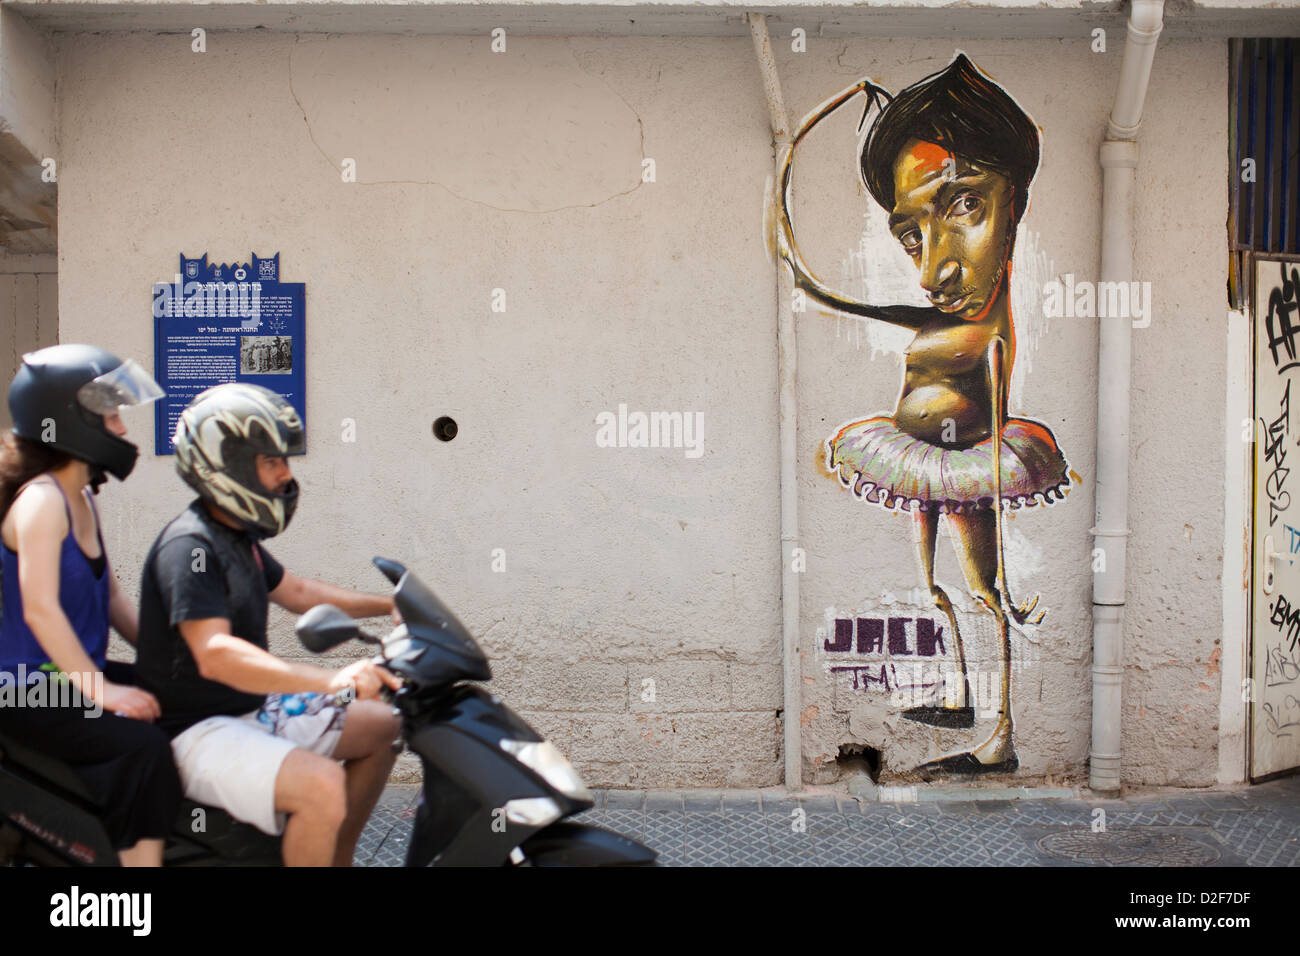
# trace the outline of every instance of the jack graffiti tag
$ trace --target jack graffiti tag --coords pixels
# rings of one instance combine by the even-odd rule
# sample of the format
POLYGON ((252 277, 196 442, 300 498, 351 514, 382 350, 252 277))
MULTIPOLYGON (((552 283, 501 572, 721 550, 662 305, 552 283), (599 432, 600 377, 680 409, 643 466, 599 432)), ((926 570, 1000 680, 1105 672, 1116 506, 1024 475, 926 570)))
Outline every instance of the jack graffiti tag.
POLYGON ((1270 501, 1270 528, 1274 525, 1280 512, 1289 509, 1290 495, 1284 486, 1291 469, 1283 466, 1287 456, 1283 441, 1289 436, 1289 392, 1290 380, 1288 379, 1279 407, 1279 416, 1270 424, 1265 424, 1261 417, 1260 422, 1265 428, 1267 435, 1265 447, 1265 460, 1273 464, 1273 470, 1268 477, 1265 487, 1270 501))
POLYGON ((1289 655, 1284 650, 1280 641, 1268 649, 1266 659, 1265 682, 1267 687, 1281 686, 1292 683, 1300 679, 1300 651, 1293 642, 1289 655))
POLYGON ((1266 726, 1268 731, 1275 736, 1290 737, 1294 728, 1300 728, 1300 700, 1293 695, 1288 694, 1280 706, 1270 702, 1266 702, 1261 705, 1266 718, 1266 726))
POLYGON ((1292 316, 1300 306, 1300 271, 1293 267, 1289 279, 1285 263, 1279 263, 1281 283, 1280 287, 1274 287, 1270 292, 1265 323, 1270 348, 1275 367, 1279 364, 1278 348, 1282 345, 1291 364, 1296 360, 1295 335, 1300 328, 1292 323, 1292 316), (1275 329, 1275 319, 1280 322, 1280 328, 1275 329))
POLYGON ((1290 639, 1290 649, 1294 649, 1300 639, 1300 608, 1291 606, 1287 598, 1279 594, 1275 603, 1270 605, 1271 614, 1270 621, 1280 632, 1285 628, 1284 635, 1290 639))
POLYGON ((827 667, 830 673, 847 673, 851 675, 853 690, 865 690, 877 687, 886 691, 918 689, 933 689, 936 683, 924 681, 909 683, 900 679, 893 660, 900 658, 931 659, 946 653, 943 628, 931 619, 924 617, 871 617, 835 618, 833 637, 824 637, 822 649, 828 654, 847 655, 868 659, 851 660, 842 656, 837 659, 845 662, 827 667))

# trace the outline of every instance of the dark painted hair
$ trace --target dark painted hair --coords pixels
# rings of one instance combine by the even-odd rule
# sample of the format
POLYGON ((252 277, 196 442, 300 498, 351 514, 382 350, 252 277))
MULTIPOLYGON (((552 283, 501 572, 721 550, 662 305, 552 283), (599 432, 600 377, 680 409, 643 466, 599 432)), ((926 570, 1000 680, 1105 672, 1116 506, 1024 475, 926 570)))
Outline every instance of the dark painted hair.
POLYGON ((865 138, 860 161, 864 183, 875 200, 887 211, 892 211, 895 200, 894 165, 903 146, 911 139, 931 142, 972 163, 1007 176, 1014 188, 1013 213, 1016 223, 1024 213, 1030 184, 1039 165, 1040 149, 1038 128, 1011 96, 976 68, 965 55, 960 52, 946 68, 902 90, 878 113, 865 138))

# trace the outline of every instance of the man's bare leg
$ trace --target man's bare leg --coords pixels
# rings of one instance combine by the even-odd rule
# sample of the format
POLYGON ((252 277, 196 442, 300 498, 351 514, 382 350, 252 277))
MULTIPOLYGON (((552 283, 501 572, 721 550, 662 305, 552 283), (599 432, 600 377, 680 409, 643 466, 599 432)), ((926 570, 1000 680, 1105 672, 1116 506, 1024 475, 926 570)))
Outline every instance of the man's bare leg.
POLYGON ((374 807, 382 793, 396 757, 391 745, 400 733, 400 724, 391 707, 376 701, 358 701, 349 705, 344 731, 332 756, 345 761, 347 813, 339 829, 333 860, 333 866, 351 866, 357 842, 374 807))
POLYGON ((282 842, 282 856, 286 866, 329 866, 333 860, 339 832, 346 814, 346 783, 344 771, 334 760, 295 748, 281 764, 275 783, 275 806, 277 811, 289 814, 282 842))

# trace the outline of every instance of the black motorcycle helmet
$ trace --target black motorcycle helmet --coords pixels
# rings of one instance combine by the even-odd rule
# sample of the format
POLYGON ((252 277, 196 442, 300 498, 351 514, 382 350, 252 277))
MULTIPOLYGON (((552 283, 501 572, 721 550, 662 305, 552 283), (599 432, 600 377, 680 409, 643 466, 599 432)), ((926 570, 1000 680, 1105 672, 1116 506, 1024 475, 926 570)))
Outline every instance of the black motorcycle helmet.
POLYGON ((206 390, 195 397, 179 417, 173 441, 176 470, 204 501, 214 505, 255 539, 275 536, 287 528, 295 512, 299 488, 294 479, 282 493, 264 489, 257 476, 256 455, 283 457, 305 454, 305 437, 301 418, 291 403, 265 387, 248 383, 226 383, 206 390))
POLYGON ((107 351, 90 345, 68 344, 49 347, 24 355, 22 365, 9 388, 8 399, 15 435, 53 448, 91 465, 91 484, 96 488, 105 481, 105 471, 124 481, 132 470, 138 455, 137 446, 107 431, 103 416, 114 413, 121 407, 143 404, 157 400, 164 395, 152 377, 132 360, 123 361, 107 351))

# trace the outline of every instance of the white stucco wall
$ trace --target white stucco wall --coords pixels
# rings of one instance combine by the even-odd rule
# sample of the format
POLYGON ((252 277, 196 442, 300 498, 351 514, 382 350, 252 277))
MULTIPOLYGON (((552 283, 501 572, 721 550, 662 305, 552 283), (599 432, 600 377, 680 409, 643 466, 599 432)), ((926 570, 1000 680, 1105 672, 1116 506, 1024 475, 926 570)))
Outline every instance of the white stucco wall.
MULTIPOLYGON (((409 562, 475 630, 493 658, 499 692, 570 754, 593 785, 759 786, 780 782, 780 654, 775 283, 761 240, 762 187, 771 170, 771 133, 749 39, 513 38, 506 55, 490 54, 487 39, 208 33, 206 54, 191 53, 188 35, 62 35, 58 38, 60 335, 152 359, 151 283, 171 279, 180 252, 227 262, 280 252, 282 280, 307 282, 309 455, 294 463, 305 492, 294 526, 271 550, 297 572, 374 590, 382 583, 367 561, 377 552, 409 562), (703 456, 672 449, 597 448, 595 417, 619 407, 703 413, 703 456), (461 435, 444 445, 429 430, 438 415, 454 416, 461 435), (342 158, 357 160, 358 183, 341 182, 342 158), (506 289, 508 312, 490 311, 492 289, 506 289), (491 571, 492 549, 506 549, 507 572, 491 571), (655 159, 656 182, 640 182, 644 157, 655 159), (358 441, 340 440, 349 417, 358 441)), ((1131 781, 1197 783, 1213 780, 1219 685, 1210 662, 1222 612, 1217 580, 1222 521, 1222 484, 1225 44, 1178 41, 1160 47, 1144 128, 1136 278, 1152 280, 1157 308, 1151 328, 1135 332, 1133 505, 1125 743, 1131 781)), ((872 353, 870 330, 810 312, 799 317, 800 455, 805 762, 812 780, 832 779, 841 743, 880 748, 889 775, 966 741, 974 732, 936 731, 900 720, 886 701, 836 687, 825 673, 816 632, 828 607, 858 611, 921 583, 907 518, 857 502, 815 466, 820 442, 842 422, 892 410, 902 376, 897 340, 872 353)), ((1033 661, 1016 679, 1017 745, 1026 778, 1082 774, 1088 752, 1096 321, 1041 318, 1017 309, 1021 348, 1011 410, 1049 424, 1081 480, 1063 503, 1010 520, 1011 585, 1048 608, 1033 661)), ((1096 279, 1100 206, 1097 151, 1121 53, 1091 54, 1086 41, 812 40, 806 55, 776 47, 792 118, 866 74, 896 90, 944 66, 959 47, 1015 96, 1043 129, 1043 159, 1015 258, 1021 298, 1057 273, 1096 279)), ((796 218, 800 246, 826 279, 885 303, 917 295, 912 266, 885 234, 867 280, 840 275, 875 208, 856 179, 856 107, 823 124, 799 155, 796 218)), ((189 498, 166 460, 146 454, 128 484, 105 489, 110 554, 129 589, 152 537, 189 498)), ((940 536, 939 580, 961 585, 949 543, 940 536)), ((288 616, 275 617, 274 649, 297 655, 288 616)), ((971 631, 972 657, 992 657, 990 633, 971 631)), ((128 420, 144 449, 152 450, 152 420, 128 420)))

